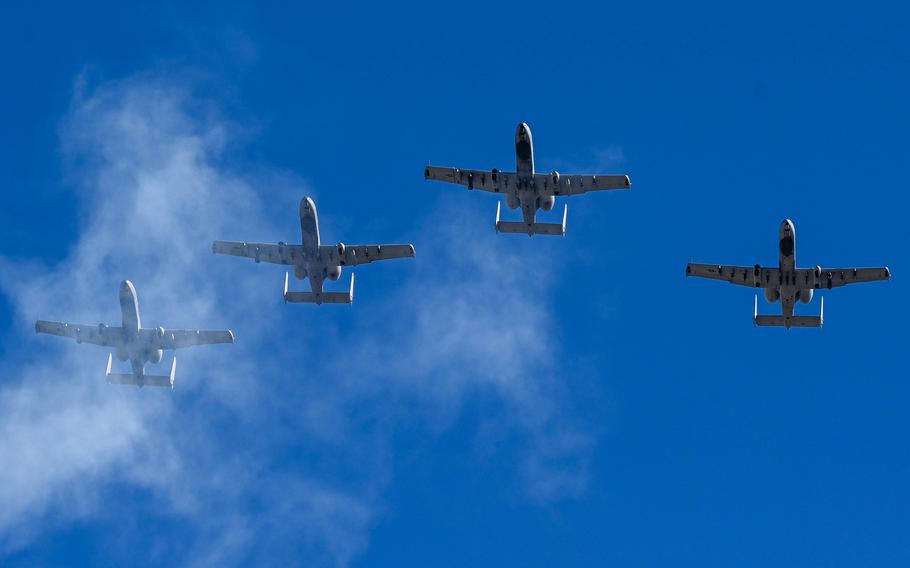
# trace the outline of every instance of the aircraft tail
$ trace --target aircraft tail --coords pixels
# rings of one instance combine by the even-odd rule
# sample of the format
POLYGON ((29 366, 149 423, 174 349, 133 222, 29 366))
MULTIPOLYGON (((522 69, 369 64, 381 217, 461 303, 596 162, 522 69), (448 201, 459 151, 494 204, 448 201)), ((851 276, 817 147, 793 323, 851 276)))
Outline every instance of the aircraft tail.
POLYGON ((176 356, 173 360, 169 376, 144 375, 138 376, 131 373, 124 374, 112 373, 113 358, 113 354, 109 354, 109 358, 106 373, 107 382, 111 384, 117 384, 134 385, 139 387, 148 386, 156 386, 173 388, 176 371, 176 356))
POLYGON ((323 303, 342 304, 350 304, 353 302, 354 282, 354 274, 351 275, 350 287, 348 292, 324 292, 317 294, 310 292, 296 292, 288 290, 289 282, 289 273, 286 272, 284 288, 284 298, 287 303, 314 303, 318 305, 323 303))
POLYGON ((767 326, 776 327, 803 327, 822 328, 824 320, 824 297, 821 301, 821 310, 819 316, 792 316, 789 320, 783 316, 773 315, 758 315, 758 298, 756 294, 753 320, 756 326, 763 327, 767 326))
POLYGON ((567 205, 565 205, 562 223, 536 223, 529 225, 523 222, 500 221, 501 206, 501 202, 497 204, 497 210, 495 226, 497 232, 508 233, 527 234, 530 236, 536 234, 565 236, 567 213, 567 205))

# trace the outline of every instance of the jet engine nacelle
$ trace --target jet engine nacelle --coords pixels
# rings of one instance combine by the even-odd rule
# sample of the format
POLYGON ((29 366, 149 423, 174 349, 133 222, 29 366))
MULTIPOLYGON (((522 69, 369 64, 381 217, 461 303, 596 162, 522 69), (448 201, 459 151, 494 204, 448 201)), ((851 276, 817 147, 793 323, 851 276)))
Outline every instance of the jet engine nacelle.
POLYGON ((520 207, 520 202, 517 196, 513 194, 509 193, 506 197, 506 203, 509 209, 516 209, 520 207))
POLYGON ((337 281, 340 277, 342 272, 342 266, 332 266, 327 271, 327 277, 333 281, 337 281))
POLYGON ((556 197, 551 195, 552 196, 541 198, 540 203, 540 207, 545 211, 551 211, 555 205, 556 197))
POLYGON ((305 268, 299 265, 294 267, 294 272, 297 279, 301 280, 307 277, 307 273, 305 268))
POLYGON ((777 302, 780 296, 780 291, 776 288, 765 288, 764 293, 765 299, 770 303, 777 302))
POLYGON ((551 173, 551 180, 553 184, 553 185, 558 186, 560 178, 560 175, 558 171, 554 171, 552 172, 551 173))
POLYGON ((813 289, 805 289, 797 291, 797 297, 803 304, 807 304, 811 302, 813 298, 813 289))
POLYGON ((163 357, 163 350, 159 349, 151 351, 148 355, 148 359, 151 364, 159 364, 163 357))
POLYGON ((344 243, 339 243, 335 246, 337 247, 338 254, 340 258, 344 258, 345 253, 346 249, 344 243))

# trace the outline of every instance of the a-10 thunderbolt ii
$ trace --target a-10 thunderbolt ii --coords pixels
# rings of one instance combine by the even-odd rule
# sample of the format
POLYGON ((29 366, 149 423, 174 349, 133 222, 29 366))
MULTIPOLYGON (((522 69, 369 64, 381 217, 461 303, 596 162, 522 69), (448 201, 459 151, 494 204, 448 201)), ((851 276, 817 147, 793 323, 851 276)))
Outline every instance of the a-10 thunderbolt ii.
POLYGON ((144 386, 163 386, 173 388, 176 370, 176 356, 173 360, 169 376, 146 375, 144 370, 146 363, 158 364, 161 360, 164 351, 193 346, 235 342, 231 330, 175 330, 163 328, 141 328, 140 311, 136 290, 132 282, 125 280, 120 285, 119 296, 122 318, 122 326, 88 325, 38 320, 36 324, 36 332, 72 338, 78 343, 87 343, 109 348, 114 351, 109 355, 106 374, 108 383, 144 386), (133 372, 129 374, 112 373, 113 356, 122 361, 130 360, 133 372))
POLYGON ((758 298, 756 294, 753 321, 758 326, 807 327, 822 327, 824 320, 824 298, 822 298, 819 316, 794 316, 794 307, 797 300, 807 305, 812 299, 814 290, 838 287, 854 283, 890 280, 890 272, 887 267, 869 268, 825 268, 818 266, 811 268, 795 268, 796 242, 795 226, 791 220, 787 219, 781 223, 779 231, 779 266, 775 268, 764 268, 757 264, 751 267, 691 263, 687 265, 686 275, 727 281, 734 284, 763 289, 766 300, 771 303, 781 301, 782 316, 758 314, 758 298))
POLYGON ((537 223, 536 216, 538 210, 550 211, 554 208, 556 197, 578 195, 593 191, 632 188, 628 175, 593 175, 561 174, 555 170, 548 174, 535 172, 534 149, 530 127, 524 122, 517 126, 515 137, 516 172, 502 172, 495 168, 489 171, 447 167, 427 166, 424 173, 426 179, 466 185, 469 190, 477 189, 489 192, 505 194, 508 208, 522 210, 523 222, 500 221, 501 202, 497 204, 495 228, 498 232, 555 235, 565 235, 567 204, 564 209, 561 223, 537 223))
POLYGON ((286 302, 323 304, 328 303, 350 304, 353 300, 354 278, 352 273, 349 292, 324 292, 323 285, 325 278, 335 281, 341 277, 342 267, 369 263, 373 261, 415 257, 415 250, 413 244, 365 245, 325 245, 321 245, 317 211, 314 201, 308 196, 300 202, 299 213, 303 244, 297 245, 283 243, 271 244, 225 241, 214 241, 213 253, 253 258, 257 263, 264 262, 293 266, 296 278, 310 280, 311 292, 294 292, 288 290, 288 273, 286 272, 284 284, 284 298, 286 302))

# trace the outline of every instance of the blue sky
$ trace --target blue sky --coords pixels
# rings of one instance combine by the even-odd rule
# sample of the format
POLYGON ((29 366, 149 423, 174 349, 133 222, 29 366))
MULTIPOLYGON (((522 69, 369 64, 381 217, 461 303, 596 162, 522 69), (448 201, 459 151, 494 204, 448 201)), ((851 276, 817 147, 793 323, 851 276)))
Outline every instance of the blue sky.
MULTIPOLYGON (((0 563, 7 565, 328 565, 905 566, 910 561, 907 357, 902 356, 908 307, 906 273, 907 148, 910 48, 905 5, 562 4, 546 9, 525 4, 343 7, 213 3, 86 4, 70 7, 48 4, 6 8, 0 22, 0 55, 6 79, 0 94, 0 329, 0 563), (630 174, 634 190, 571 199, 565 239, 495 235, 495 197, 422 180, 423 165, 514 168, 512 136, 520 120, 533 127, 537 169, 630 174), (210 240, 298 240, 296 207, 303 194, 316 198, 324 241, 349 243, 414 242, 418 258, 358 268, 356 302, 352 307, 283 305, 281 268, 210 255, 210 240), (233 328, 237 344, 183 351, 173 392, 113 388, 104 383, 105 351, 33 334, 35 318, 117 323, 116 285, 125 277, 135 281, 147 326, 233 328), (778 223, 789 216, 797 224, 797 262, 804 266, 891 266, 893 280, 828 292, 824 330, 756 329, 750 321, 753 297, 747 289, 684 278, 686 261, 773 265, 778 223)), ((796 310, 817 314, 818 300, 796 310)))

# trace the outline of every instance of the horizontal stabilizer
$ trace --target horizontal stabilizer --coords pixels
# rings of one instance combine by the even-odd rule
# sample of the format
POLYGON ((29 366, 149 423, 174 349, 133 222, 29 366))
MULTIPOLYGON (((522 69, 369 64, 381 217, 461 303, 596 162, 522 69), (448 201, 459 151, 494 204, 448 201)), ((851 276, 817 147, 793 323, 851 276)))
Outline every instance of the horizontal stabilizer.
POLYGON ((495 227, 497 232, 508 233, 527 234, 530 236, 535 234, 565 236, 567 213, 567 205, 565 205, 562 223, 537 223, 529 224, 522 222, 500 221, 501 202, 497 206, 497 211, 495 227))
POLYGON ((112 373, 112 354, 110 354, 106 374, 107 382, 111 384, 117 384, 134 385, 139 387, 148 386, 156 386, 173 388, 176 371, 176 356, 173 360, 169 376, 148 375, 144 374, 138 376, 131 373, 125 374, 112 373))
POLYGON ((284 289, 284 298, 287 303, 310 303, 321 304, 325 303, 338 304, 350 304, 353 302, 354 280, 354 274, 351 275, 350 287, 348 293, 340 292, 323 292, 318 294, 311 292, 294 292, 288 290, 289 278, 289 273, 286 274, 284 289))
POLYGON ((822 328, 824 321, 824 298, 822 298, 820 316, 793 316, 788 318, 781 315, 761 315, 757 313, 758 305, 758 297, 756 296, 753 320, 756 326, 765 327, 784 327, 788 328, 795 327, 799 327, 822 328))
POLYGON ((793 316, 788 319, 783 316, 773 315, 759 315, 754 318, 755 325, 761 327, 765 326, 788 327, 822 327, 823 323, 823 318, 816 316, 793 316))

